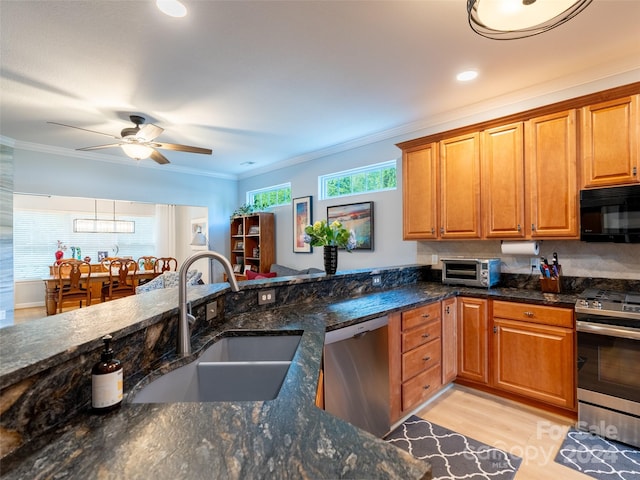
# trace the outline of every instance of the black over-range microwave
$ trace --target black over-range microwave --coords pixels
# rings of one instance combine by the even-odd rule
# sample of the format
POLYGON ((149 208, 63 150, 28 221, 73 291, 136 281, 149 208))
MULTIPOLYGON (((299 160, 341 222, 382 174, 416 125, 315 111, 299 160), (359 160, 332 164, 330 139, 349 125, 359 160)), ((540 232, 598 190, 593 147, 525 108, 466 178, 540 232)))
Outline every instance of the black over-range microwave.
POLYGON ((580 210, 581 240, 585 241, 594 242, 640 243, 640 185, 614 187, 580 190, 580 210))

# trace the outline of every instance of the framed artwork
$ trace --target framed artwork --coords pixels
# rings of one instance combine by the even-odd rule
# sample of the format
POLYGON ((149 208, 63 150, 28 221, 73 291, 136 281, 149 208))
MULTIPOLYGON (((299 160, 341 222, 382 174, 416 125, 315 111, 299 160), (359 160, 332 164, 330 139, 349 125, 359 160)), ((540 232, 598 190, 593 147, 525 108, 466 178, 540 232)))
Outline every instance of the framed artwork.
POLYGON ((242 268, 242 265, 240 264, 235 264, 234 263, 233 268, 234 273, 240 273, 242 268))
POLYGON ((260 231, 260 229, 258 225, 253 225, 249 227, 248 235, 259 235, 260 231))
POLYGON ((362 202, 358 203, 327 207, 327 223, 329 224, 336 220, 340 222, 346 229, 355 232, 356 242, 356 246, 353 250, 373 250, 374 246, 374 225, 373 202, 362 202))
POLYGON ((98 251, 98 262, 100 262, 108 257, 108 251, 98 251))
POLYGON ((236 241, 235 243, 234 250, 243 250, 244 246, 244 245, 243 241, 236 241))
POLYGON ((191 241, 190 246, 192 250, 208 250, 208 225, 207 218, 198 218, 191 220, 191 226, 190 237, 191 241))
POLYGON ((312 246, 309 244, 304 242, 305 227, 313 223, 312 218, 312 196, 307 196, 293 199, 293 253, 312 253, 312 246))

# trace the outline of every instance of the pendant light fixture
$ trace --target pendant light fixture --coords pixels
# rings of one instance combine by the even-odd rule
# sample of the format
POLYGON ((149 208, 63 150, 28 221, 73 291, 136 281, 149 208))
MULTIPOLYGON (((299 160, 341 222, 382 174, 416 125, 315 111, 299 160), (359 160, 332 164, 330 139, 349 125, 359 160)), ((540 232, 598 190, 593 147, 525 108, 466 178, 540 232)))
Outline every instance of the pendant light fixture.
POLYGON ((501 40, 519 39, 537 35, 552 29, 566 22, 581 12, 590 4, 593 0, 467 0, 468 21, 471 27, 476 33, 487 38, 501 40))
POLYGON ((74 233, 135 233, 135 221, 116 220, 115 215, 115 200, 113 203, 113 220, 99 220, 97 217, 97 200, 94 200, 94 219, 74 219, 74 225, 73 229, 74 233))

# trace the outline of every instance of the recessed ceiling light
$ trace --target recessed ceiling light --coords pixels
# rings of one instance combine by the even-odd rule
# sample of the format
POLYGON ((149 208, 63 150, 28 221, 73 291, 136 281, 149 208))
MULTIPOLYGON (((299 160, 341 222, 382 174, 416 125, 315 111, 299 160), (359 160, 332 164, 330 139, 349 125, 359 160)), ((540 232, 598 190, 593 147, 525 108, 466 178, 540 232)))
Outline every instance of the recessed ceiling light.
POLYGON ((478 76, 478 72, 475 70, 466 70, 468 71, 459 72, 461 73, 457 74, 456 79, 461 82, 465 82, 473 80, 478 76))
POLYGON ((156 0, 156 4, 160 11, 169 16, 174 17, 184 17, 187 13, 187 9, 182 3, 177 0, 156 0))

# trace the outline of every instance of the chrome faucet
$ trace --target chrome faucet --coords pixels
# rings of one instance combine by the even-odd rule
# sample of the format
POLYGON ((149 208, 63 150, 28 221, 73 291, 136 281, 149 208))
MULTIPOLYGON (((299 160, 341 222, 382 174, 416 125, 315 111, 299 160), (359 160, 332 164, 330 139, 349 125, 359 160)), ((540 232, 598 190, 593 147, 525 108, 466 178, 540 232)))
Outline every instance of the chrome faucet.
POLYGON ((195 317, 188 310, 186 277, 188 269, 194 262, 202 258, 210 258, 217 259, 223 266, 232 291, 236 292, 240 290, 230 262, 224 255, 214 251, 209 250, 196 253, 185 260, 179 271, 179 316, 177 342, 177 354, 184 356, 191 354, 190 323, 195 322, 195 317))

